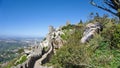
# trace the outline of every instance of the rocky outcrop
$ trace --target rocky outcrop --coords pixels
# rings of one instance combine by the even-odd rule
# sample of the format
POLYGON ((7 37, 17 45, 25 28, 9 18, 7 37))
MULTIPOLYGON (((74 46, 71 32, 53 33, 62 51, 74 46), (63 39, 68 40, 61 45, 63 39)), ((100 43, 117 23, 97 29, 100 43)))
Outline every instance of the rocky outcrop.
POLYGON ((102 32, 102 28, 103 29, 101 24, 97 22, 97 23, 94 24, 92 23, 87 24, 85 30, 83 34, 83 37, 81 39, 81 43, 83 43, 87 42, 92 38, 93 38, 95 34, 100 32, 101 30, 102 32))
POLYGON ((31 50, 25 50, 25 52, 28 56, 26 57, 28 58, 25 62, 14 67, 11 68, 43 68, 45 67, 41 65, 45 63, 48 61, 49 61, 50 58, 53 53, 54 53, 55 49, 55 48, 59 48, 63 45, 63 41, 62 40, 61 35, 64 34, 61 29, 57 29, 57 31, 54 27, 50 26, 49 28, 49 32, 47 36, 46 35, 46 39, 40 42, 41 43, 35 46, 31 47, 31 50), (43 49, 48 48, 48 50, 46 51, 43 49))

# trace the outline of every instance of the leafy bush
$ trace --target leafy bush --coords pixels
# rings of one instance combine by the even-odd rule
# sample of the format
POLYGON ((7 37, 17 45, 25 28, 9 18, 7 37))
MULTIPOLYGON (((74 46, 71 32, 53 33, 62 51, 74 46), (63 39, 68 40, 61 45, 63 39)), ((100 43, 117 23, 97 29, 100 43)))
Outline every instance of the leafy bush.
POLYGON ((69 25, 62 27, 62 30, 68 29, 72 29, 75 25, 73 25, 69 24, 69 25))
POLYGON ((15 65, 21 64, 27 60, 27 56, 25 55, 24 55, 19 58, 21 59, 18 59, 15 63, 15 65))
POLYGON ((119 50, 113 49, 111 50, 109 46, 110 46, 107 42, 103 41, 101 41, 100 43, 99 41, 99 46, 97 48, 94 52, 92 56, 91 55, 91 59, 90 66, 92 66, 92 68, 97 68, 95 67, 100 68, 102 67, 103 68, 105 67, 106 68, 116 68, 120 66, 119 62, 120 64, 120 58, 119 60, 120 55, 119 52, 120 54, 119 50))
POLYGON ((110 23, 105 24, 105 27, 101 34, 105 41, 108 42, 111 48, 120 48, 120 24, 116 24, 112 22, 108 22, 110 23))
POLYGON ((120 49, 120 24, 117 24, 114 29, 113 38, 113 40, 111 42, 114 47, 115 45, 115 47, 120 49))
POLYGON ((82 36, 82 32, 78 30, 74 30, 76 31, 68 37, 67 42, 60 50, 58 50, 56 55, 54 55, 50 62, 52 64, 56 66, 54 67, 60 67, 64 68, 69 67, 67 68, 82 67, 89 67, 88 62, 89 64, 89 56, 92 54, 90 50, 88 50, 88 46, 80 45, 80 39, 82 36))

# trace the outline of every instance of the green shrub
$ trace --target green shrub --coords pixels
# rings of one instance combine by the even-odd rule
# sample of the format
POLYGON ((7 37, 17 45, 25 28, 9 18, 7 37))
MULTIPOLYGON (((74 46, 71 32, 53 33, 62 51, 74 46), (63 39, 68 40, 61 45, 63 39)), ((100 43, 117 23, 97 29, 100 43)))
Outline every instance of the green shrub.
POLYGON ((91 51, 89 49, 88 51, 88 46, 80 45, 80 39, 82 36, 82 32, 78 30, 75 30, 73 34, 70 35, 67 39, 67 43, 61 48, 57 51, 56 55, 54 55, 50 61, 50 63, 54 65, 56 67, 60 67, 64 68, 69 67, 67 68, 81 67, 85 67, 90 65, 88 65, 89 61, 89 56, 91 55, 91 51))
POLYGON ((120 58, 119 60, 120 54, 119 55, 120 51, 120 50, 116 49, 112 49, 110 48, 111 46, 109 43, 112 41, 107 41, 106 43, 106 39, 103 39, 105 38, 99 35, 97 35, 91 40, 90 41, 88 44, 91 46, 89 47, 92 51, 93 49, 93 55, 92 53, 90 60, 91 58, 90 64, 89 65, 93 68, 116 68, 120 66, 120 63, 119 65, 120 62, 120 58))
POLYGON ((106 24, 104 29, 101 34, 105 41, 108 42, 111 48, 116 48, 120 49, 120 24, 116 24, 111 22, 110 24, 110 22, 106 24))
POLYGON ((117 24, 114 29, 113 38, 111 42, 114 47, 115 45, 115 47, 120 49, 120 24, 117 24))
POLYGON ((63 27, 62 30, 72 29, 75 25, 73 25, 69 24, 69 25, 63 27))
POLYGON ((24 55, 19 58, 21 59, 18 59, 15 63, 15 65, 21 64, 27 60, 27 56, 25 55, 24 55))

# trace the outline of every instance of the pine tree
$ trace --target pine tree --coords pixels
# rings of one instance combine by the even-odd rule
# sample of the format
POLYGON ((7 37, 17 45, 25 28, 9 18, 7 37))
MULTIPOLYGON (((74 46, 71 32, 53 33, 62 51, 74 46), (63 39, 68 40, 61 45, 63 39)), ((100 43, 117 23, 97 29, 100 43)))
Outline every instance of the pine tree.
POLYGON ((91 2, 90 3, 94 6, 101 9, 106 11, 116 16, 120 19, 120 0, 102 0, 103 4, 101 4, 101 6, 99 2, 101 1, 99 1, 95 2, 95 0, 91 0, 91 2))

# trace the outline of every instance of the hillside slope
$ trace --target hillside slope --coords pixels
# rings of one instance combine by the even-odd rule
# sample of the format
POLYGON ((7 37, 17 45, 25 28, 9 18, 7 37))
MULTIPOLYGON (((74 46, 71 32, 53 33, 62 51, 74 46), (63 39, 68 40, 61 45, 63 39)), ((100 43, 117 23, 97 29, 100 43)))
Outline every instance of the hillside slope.
MULTIPOLYGON (((59 50, 57 50, 56 54, 51 58, 50 62, 45 65, 53 65, 54 67, 55 68, 119 68, 120 66, 120 24, 115 22, 117 21, 114 19, 110 19, 107 17, 98 17, 100 18, 95 18, 86 23, 80 23, 76 25, 72 25, 70 24, 66 26, 64 26, 63 30, 65 31, 65 35, 62 35, 62 38, 67 41, 66 42, 59 50), (103 30, 102 29, 99 33, 95 33, 92 38, 87 41, 88 42, 82 43, 80 41, 83 36, 83 33, 86 26, 90 23, 96 23, 96 19, 102 26, 103 30)), ((91 28, 86 28, 89 29, 91 28)))

